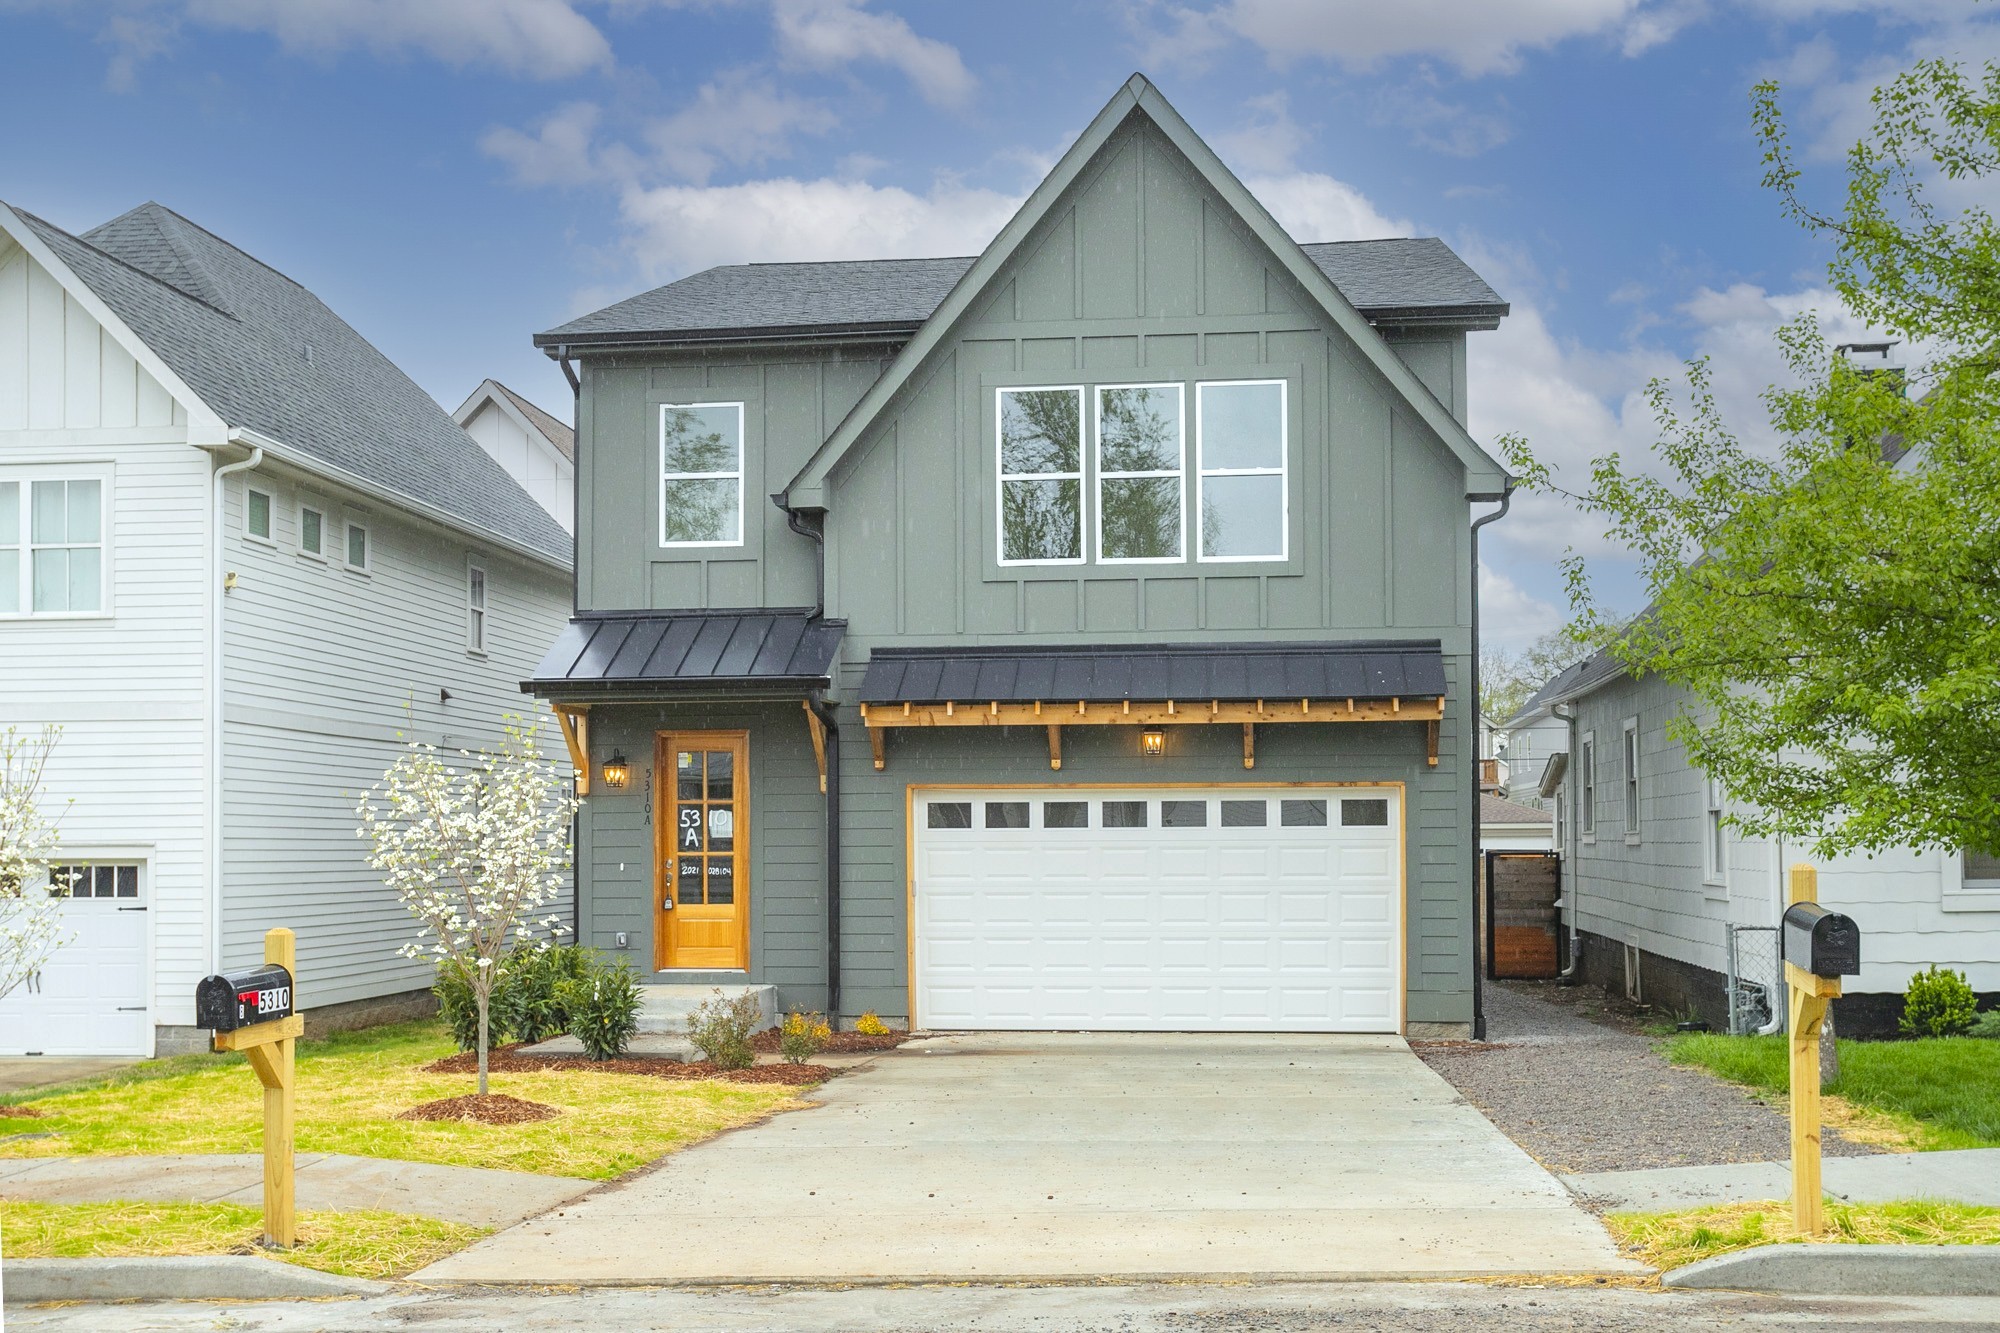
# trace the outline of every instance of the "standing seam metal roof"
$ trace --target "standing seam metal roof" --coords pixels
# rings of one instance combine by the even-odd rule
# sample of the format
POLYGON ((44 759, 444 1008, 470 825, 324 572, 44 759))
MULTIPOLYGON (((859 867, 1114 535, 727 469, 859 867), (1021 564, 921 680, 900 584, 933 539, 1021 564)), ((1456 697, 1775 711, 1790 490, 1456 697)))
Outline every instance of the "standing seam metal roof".
POLYGON ((572 620, 521 690, 549 697, 608 689, 636 690, 799 683, 828 685, 830 668, 844 634, 845 622, 816 617, 810 609, 624 614, 579 617, 572 620))

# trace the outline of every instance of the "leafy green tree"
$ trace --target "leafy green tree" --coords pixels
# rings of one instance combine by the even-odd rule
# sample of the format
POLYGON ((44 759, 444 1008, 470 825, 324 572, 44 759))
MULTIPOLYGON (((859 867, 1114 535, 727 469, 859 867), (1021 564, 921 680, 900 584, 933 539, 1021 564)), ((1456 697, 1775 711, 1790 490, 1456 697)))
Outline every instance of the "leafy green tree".
POLYGON ((1560 672, 1592 655, 1615 637, 1617 620, 1609 619, 1580 636, 1567 627, 1546 632, 1519 651, 1510 651, 1496 645, 1482 644, 1480 657, 1481 701, 1488 716, 1502 723, 1511 719, 1537 690, 1560 672))
POLYGON ((1861 371, 1830 348, 1810 314, 1788 323, 1777 335, 1792 381, 1765 393, 1777 448, 1750 448, 1722 417, 1704 361, 1689 366, 1684 386, 1655 381, 1648 394, 1660 431, 1652 466, 1636 466, 1614 454, 1594 459, 1587 484, 1570 491, 1516 439, 1505 446, 1514 467, 1532 488, 1567 495, 1634 556, 1652 606, 1638 620, 1615 626, 1596 601, 1580 558, 1565 561, 1580 634, 1615 629, 1614 651, 1634 674, 1653 672, 1686 688, 1694 703, 1670 728, 1697 764, 1748 805, 1735 821, 1750 832, 1783 834, 1821 856, 1904 846, 2000 849, 2000 377, 2000 231, 1984 208, 1947 206, 1972 183, 2000 174, 2000 71, 1926 60, 1875 91, 1872 130, 1847 153, 1845 202, 1825 211, 1808 201, 1774 83, 1755 88, 1752 117, 1764 149, 1765 179, 1787 214, 1833 246, 1828 276, 1843 302, 1872 327, 1923 347, 1922 365, 1907 376, 1861 371))

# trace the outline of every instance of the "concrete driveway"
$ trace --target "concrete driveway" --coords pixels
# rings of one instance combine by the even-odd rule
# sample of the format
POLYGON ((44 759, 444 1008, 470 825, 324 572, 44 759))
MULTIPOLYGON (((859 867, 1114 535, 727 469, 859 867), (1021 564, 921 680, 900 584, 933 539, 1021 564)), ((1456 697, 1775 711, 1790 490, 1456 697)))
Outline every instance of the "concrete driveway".
POLYGON ((679 1283, 957 1279, 1428 1277, 1502 1273, 1634 1272, 1597 1222, 1551 1177, 1392 1037, 984 1034, 919 1040, 823 1087, 820 1109, 782 1115, 672 1156, 659 1167, 505 1231, 415 1275, 417 1281, 544 1283, 679 1283))

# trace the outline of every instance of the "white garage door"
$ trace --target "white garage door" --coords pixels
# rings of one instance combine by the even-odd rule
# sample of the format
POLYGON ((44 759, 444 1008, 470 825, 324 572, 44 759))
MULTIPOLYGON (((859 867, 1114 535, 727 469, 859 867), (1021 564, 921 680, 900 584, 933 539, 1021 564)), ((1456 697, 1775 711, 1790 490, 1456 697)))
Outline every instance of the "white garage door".
POLYGON ((1075 790, 921 791, 915 797, 915 1024, 932 1029, 1396 1032, 1400 1029, 1403 991, 1399 797, 1393 788, 1079 791, 1075 790))
POLYGON ((35 977, 0 1000, 0 1055, 151 1055, 152 1025, 146 996, 148 936, 143 864, 109 862, 52 868, 72 889, 62 909, 69 940, 35 977))

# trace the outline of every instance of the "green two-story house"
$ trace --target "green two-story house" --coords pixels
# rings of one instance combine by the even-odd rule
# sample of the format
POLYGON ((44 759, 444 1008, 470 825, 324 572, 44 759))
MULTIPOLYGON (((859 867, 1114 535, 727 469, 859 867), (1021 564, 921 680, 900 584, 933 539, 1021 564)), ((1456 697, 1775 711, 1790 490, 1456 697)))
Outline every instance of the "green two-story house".
POLYGON ((1285 232, 1147 81, 1135 75, 977 258, 731 266, 698 273, 537 336, 577 383, 576 617, 524 688, 556 707, 585 787, 578 856, 580 937, 658 981, 775 984, 781 1003, 933 1029, 1283 1030, 1465 1035, 1474 1019, 1474 502, 1501 500, 1508 478, 1465 430, 1465 335, 1494 328, 1508 307, 1438 240, 1300 244, 1285 232))

